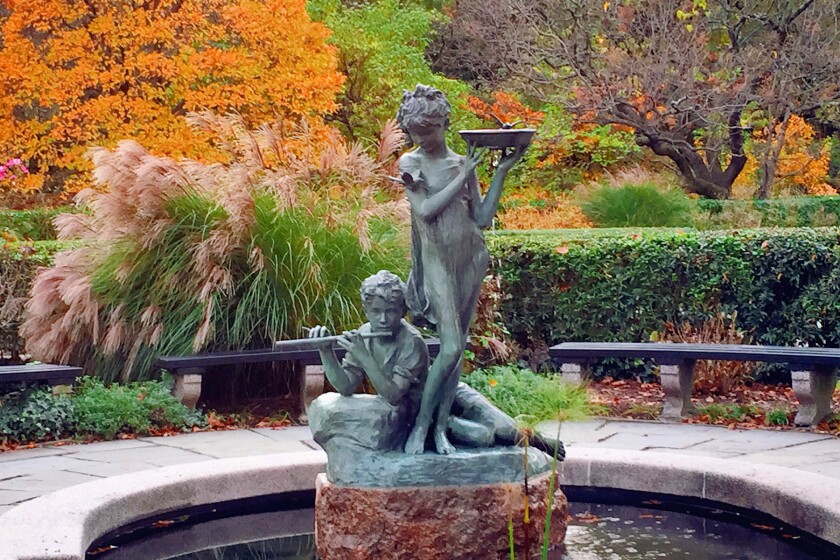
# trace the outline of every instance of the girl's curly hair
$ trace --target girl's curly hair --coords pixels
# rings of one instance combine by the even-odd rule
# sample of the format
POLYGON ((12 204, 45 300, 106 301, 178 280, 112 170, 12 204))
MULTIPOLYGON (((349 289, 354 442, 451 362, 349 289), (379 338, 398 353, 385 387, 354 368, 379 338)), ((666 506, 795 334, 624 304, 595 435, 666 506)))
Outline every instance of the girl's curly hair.
POLYGON ((448 119, 451 112, 451 107, 443 92, 431 86, 418 84, 413 91, 405 90, 402 99, 396 118, 398 123, 408 139, 410 139, 409 128, 421 124, 429 119, 444 118, 448 119))

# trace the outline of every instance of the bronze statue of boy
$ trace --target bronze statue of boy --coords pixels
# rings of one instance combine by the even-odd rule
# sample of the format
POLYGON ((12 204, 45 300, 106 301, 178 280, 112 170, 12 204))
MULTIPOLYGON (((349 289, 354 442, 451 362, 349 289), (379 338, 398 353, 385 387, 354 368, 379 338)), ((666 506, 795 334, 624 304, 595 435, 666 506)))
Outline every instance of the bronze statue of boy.
MULTIPOLYGON (((335 342, 347 352, 340 363, 332 347, 331 339, 320 345, 319 350, 326 377, 344 399, 328 394, 318 398, 309 409, 310 422, 316 441, 322 444, 334 437, 345 437, 366 448, 387 451, 402 448, 419 408, 429 363, 429 353, 425 342, 419 332, 404 319, 407 309, 405 301, 406 287, 400 278, 387 271, 381 271, 363 282, 360 290, 365 313, 369 321, 356 330, 347 331, 335 342), (366 377, 378 395, 355 395, 356 391, 366 377)), ((455 389, 454 408, 459 414, 449 416, 448 427, 456 442, 473 447, 488 447, 496 444, 515 445, 519 435, 514 420, 491 404, 485 397, 464 383, 459 383, 455 389)), ((537 435, 531 441, 532 445, 549 453, 554 453, 554 442, 537 435)), ((331 336, 326 327, 318 326, 309 331, 310 340, 331 336)))

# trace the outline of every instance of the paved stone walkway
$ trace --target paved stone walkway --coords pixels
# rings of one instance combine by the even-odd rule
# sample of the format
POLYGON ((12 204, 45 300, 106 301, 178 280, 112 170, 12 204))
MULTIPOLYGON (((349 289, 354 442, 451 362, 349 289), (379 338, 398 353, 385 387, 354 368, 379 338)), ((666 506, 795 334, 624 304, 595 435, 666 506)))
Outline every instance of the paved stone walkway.
MULTIPOLYGON (((63 488, 101 478, 165 466, 222 458, 319 449, 306 426, 280 429, 255 429, 215 432, 201 432, 168 437, 153 437, 79 445, 50 446, 0 453, 0 515, 20 503, 63 488)), ((840 479, 840 438, 804 432, 757 430, 732 430, 714 426, 617 421, 599 419, 580 423, 565 423, 559 431, 571 457, 577 448, 605 448, 663 452, 738 460, 792 468, 840 479)), ((542 426, 549 435, 556 434, 556 424, 542 426)))

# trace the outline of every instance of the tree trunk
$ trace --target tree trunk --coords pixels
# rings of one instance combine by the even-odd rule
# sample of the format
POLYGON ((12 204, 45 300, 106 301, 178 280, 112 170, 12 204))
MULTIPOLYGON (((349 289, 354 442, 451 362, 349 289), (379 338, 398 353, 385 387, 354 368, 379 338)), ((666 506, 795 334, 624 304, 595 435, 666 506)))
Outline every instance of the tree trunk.
POLYGON ((759 189, 756 197, 763 200, 769 198, 772 186, 775 180, 776 172, 781 152, 784 146, 786 137, 786 133, 790 120, 790 116, 789 112, 785 112, 778 131, 771 124, 768 136, 767 146, 761 166, 761 172, 759 189))
POLYGON ((724 170, 720 165, 710 166, 693 150, 679 147, 670 142, 644 137, 636 142, 640 145, 649 147, 655 154, 667 157, 675 163, 687 184, 687 190, 707 198, 720 199, 730 198, 732 185, 746 163, 746 157, 742 154, 732 156, 729 164, 724 170))
POLYGON ((667 157, 675 163, 687 184, 687 190, 707 198, 726 199, 730 197, 732 185, 745 166, 747 158, 743 151, 743 131, 740 126, 740 110, 729 115, 729 139, 728 146, 731 157, 728 165, 724 169, 716 155, 711 153, 708 161, 704 160, 695 149, 691 148, 690 139, 676 141, 672 139, 659 137, 653 132, 637 132, 636 139, 637 145, 649 147, 655 154, 667 157))

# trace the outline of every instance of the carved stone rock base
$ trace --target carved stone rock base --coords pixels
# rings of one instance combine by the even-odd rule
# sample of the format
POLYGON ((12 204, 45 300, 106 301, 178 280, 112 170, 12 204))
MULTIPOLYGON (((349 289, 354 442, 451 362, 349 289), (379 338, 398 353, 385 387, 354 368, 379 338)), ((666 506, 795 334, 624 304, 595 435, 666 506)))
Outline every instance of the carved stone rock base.
MULTIPOLYGON (((398 488, 403 487, 429 487, 481 485, 523 480, 525 475, 524 448, 515 446, 498 446, 487 448, 458 448, 456 453, 445 455, 429 452, 417 455, 406 454, 401 451, 378 451, 363 448, 344 438, 334 438, 322 445, 328 456, 326 473, 329 481, 335 484, 353 487, 398 488)), ((533 477, 551 471, 551 457, 537 449, 529 446, 527 465, 528 476, 533 477)))
MULTIPOLYGON (((525 538, 524 509, 524 485, 520 483, 505 483, 471 486, 374 488, 363 488, 332 485, 322 473, 318 478, 315 510, 317 551, 321 560, 450 560, 455 558, 491 560, 509 558, 508 518, 512 515, 517 558, 523 553, 525 538)), ((542 541, 548 501, 549 472, 529 480, 530 523, 528 528, 532 554, 537 553, 542 541)), ((556 484, 550 534, 551 544, 561 544, 565 538, 568 501, 556 484)))

